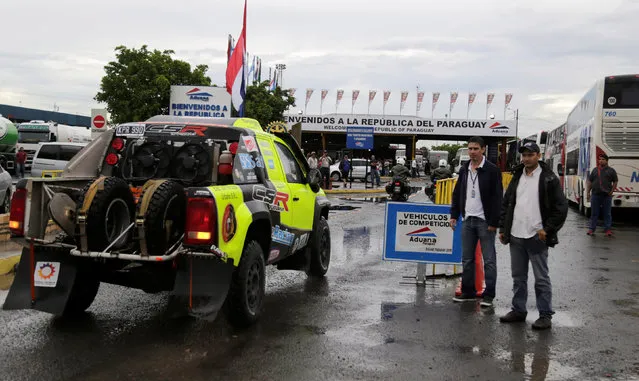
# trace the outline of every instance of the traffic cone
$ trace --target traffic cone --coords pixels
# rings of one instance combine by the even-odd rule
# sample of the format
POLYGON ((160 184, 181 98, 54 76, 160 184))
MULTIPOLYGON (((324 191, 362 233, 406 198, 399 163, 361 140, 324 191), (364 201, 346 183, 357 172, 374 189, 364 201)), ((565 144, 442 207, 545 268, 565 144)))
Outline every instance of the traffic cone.
MULTIPOLYGON (((483 257, 480 244, 478 241, 476 248, 475 257, 475 286, 477 294, 476 295, 477 297, 481 297, 485 288, 484 270, 483 257)), ((461 288, 462 284, 461 278, 455 291, 455 296, 460 296, 462 293, 461 288)))

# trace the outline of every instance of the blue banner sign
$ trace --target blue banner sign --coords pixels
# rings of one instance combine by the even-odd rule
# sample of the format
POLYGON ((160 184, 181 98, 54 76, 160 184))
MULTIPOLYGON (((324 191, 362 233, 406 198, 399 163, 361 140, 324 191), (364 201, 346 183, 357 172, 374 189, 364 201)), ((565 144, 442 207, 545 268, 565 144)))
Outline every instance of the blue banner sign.
POLYGON ((373 149, 374 133, 374 127, 347 127, 347 140, 346 145, 348 149, 373 149))

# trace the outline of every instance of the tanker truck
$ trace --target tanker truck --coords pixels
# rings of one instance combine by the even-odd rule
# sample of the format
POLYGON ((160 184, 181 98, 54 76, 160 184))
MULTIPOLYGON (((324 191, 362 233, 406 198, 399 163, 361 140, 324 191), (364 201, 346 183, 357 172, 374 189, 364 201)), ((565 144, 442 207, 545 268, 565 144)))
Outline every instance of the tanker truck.
POLYGON ((23 147, 27 154, 27 160, 25 164, 26 171, 30 171, 34 156, 38 149, 41 143, 50 142, 63 142, 86 143, 91 142, 91 133, 88 127, 63 125, 55 122, 47 122, 40 120, 31 120, 33 121, 18 124, 17 128, 18 132, 18 141, 17 148, 23 147))
POLYGON ((3 168, 13 174, 15 170, 15 163, 16 145, 18 138, 18 134, 16 126, 9 120, 1 116, 0 117, 0 164, 3 168))

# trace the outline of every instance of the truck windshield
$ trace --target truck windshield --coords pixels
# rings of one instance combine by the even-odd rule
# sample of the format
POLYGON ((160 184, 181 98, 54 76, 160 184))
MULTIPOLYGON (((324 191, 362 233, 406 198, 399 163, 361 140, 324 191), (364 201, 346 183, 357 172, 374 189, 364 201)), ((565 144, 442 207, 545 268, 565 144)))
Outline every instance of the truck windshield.
POLYGON ((28 131, 20 131, 18 134, 18 143, 30 143, 49 142, 49 132, 47 131, 40 132, 28 131))

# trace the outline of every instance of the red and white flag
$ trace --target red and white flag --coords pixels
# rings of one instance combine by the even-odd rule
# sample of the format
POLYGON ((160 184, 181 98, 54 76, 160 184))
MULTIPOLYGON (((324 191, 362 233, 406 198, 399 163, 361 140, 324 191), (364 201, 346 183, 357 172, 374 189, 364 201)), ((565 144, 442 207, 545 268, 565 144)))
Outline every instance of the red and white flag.
POLYGON ((353 107, 356 102, 360 92, 359 90, 353 90, 352 93, 352 103, 353 107))
POLYGON ((244 101, 246 89, 246 75, 247 71, 246 64, 246 24, 247 4, 245 0, 243 16, 243 25, 241 33, 236 45, 231 54, 226 71, 226 85, 227 91, 232 97, 233 106, 238 110, 240 116, 244 116, 244 101))
POLYGON ((468 101, 468 105, 472 105, 474 102, 476 97, 476 93, 470 93, 469 96, 468 101))
POLYGON ((325 99, 328 93, 328 90, 327 89, 323 89, 321 92, 321 101, 323 102, 325 99))
POLYGON ((432 112, 434 112, 434 110, 438 102, 440 95, 440 93, 438 92, 433 92, 432 101, 432 112))
POLYGON ((307 88, 306 92, 306 96, 305 107, 307 106, 314 91, 314 89, 308 88, 307 88))
POLYGON ((416 106, 417 111, 420 111, 422 103, 423 103, 424 94, 426 94, 422 91, 418 91, 417 94, 417 108, 416 106))
POLYGON ((512 93, 506 93, 505 96, 505 107, 508 107, 512 99, 513 95, 512 93))
POLYGON ((292 98, 293 97, 295 96, 296 88, 290 88, 289 90, 288 88, 289 94, 292 98))
POLYGON ((409 91, 402 91, 401 93, 400 110, 400 114, 403 109, 408 96, 409 91))
POLYGON ((487 106, 490 106, 492 104, 495 94, 493 93, 488 93, 487 96, 487 106))
POLYGON ((451 92, 450 95, 450 100, 449 113, 449 117, 451 116, 452 112, 452 110, 457 100, 458 96, 458 92, 451 92))
POLYGON ((385 90, 383 94, 383 100, 384 106, 386 105, 389 100, 391 92, 392 91, 386 90, 385 90))
POLYGON ((370 105, 370 104, 374 99, 376 95, 377 90, 369 90, 369 107, 370 105))
POLYGON ((339 89, 337 90, 336 99, 336 111, 343 97, 344 90, 343 89, 339 89))

